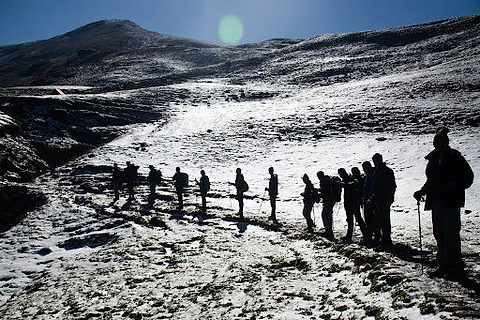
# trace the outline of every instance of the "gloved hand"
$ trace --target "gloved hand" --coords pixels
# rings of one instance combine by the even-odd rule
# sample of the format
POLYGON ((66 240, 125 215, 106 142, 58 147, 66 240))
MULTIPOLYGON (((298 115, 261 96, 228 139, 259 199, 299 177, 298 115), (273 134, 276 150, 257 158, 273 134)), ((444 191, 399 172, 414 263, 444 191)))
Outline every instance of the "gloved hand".
POLYGON ((422 197, 423 196, 421 191, 419 190, 417 191, 415 191, 413 195, 414 198, 419 202, 421 201, 422 197))

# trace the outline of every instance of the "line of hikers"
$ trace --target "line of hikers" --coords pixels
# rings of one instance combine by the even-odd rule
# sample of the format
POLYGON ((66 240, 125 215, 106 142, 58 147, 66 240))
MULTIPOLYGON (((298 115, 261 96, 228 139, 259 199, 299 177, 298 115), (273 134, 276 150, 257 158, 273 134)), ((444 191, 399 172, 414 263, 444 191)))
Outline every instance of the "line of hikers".
MULTIPOLYGON (((112 175, 112 184, 114 192, 114 201, 119 200, 119 191, 123 183, 126 183, 128 191, 128 201, 133 201, 135 194, 134 187, 139 177, 138 172, 139 166, 135 165, 128 160, 126 163, 126 168, 122 171, 115 162, 112 175)), ((183 210, 183 196, 184 190, 188 185, 189 179, 188 174, 181 172, 178 166, 174 175, 172 178, 178 199, 178 204, 179 210, 183 210)), ((162 174, 160 170, 156 169, 153 165, 149 165, 150 170, 147 178, 149 185, 149 194, 148 201, 152 204, 157 197, 156 190, 156 186, 161 184, 162 178, 162 174)), ((201 176, 199 182, 196 178, 195 181, 199 188, 202 200, 202 211, 206 211, 206 199, 207 193, 210 189, 210 181, 204 170, 200 171, 201 176)))
MULTIPOLYGON (((308 232, 313 232, 315 225, 312 219, 312 212, 315 203, 323 202, 321 215, 324 228, 323 237, 334 240, 333 225, 333 211, 335 204, 341 201, 341 195, 343 189, 343 200, 347 223, 347 233, 341 240, 346 243, 351 243, 356 219, 363 236, 362 244, 375 248, 379 251, 392 251, 390 208, 394 200, 396 184, 393 170, 386 165, 381 154, 377 153, 372 156, 373 167, 369 161, 362 162, 363 175, 357 167, 353 167, 350 174, 343 168, 338 169, 338 176, 329 176, 318 170, 319 188, 315 188, 308 175, 304 174, 302 178, 305 185, 302 195, 304 204, 303 215, 306 219, 308 232), (361 213, 363 207, 363 218, 361 213)), ((461 258, 460 231, 460 209, 465 204, 465 189, 469 188, 473 182, 474 174, 464 157, 456 150, 449 148, 448 128, 442 127, 437 130, 433 140, 434 150, 425 157, 428 161, 426 172, 427 179, 423 187, 413 195, 419 205, 426 198, 425 210, 432 210, 433 233, 437 243, 437 267, 428 274, 433 277, 460 277, 464 275, 464 265, 461 258)), ((130 201, 134 196, 134 186, 137 179, 139 167, 127 161, 127 168, 122 172, 115 163, 113 173, 113 185, 116 201, 119 197, 119 188, 123 180, 127 183, 130 201)), ((268 171, 270 175, 269 184, 264 190, 269 193, 271 208, 270 218, 276 223, 276 202, 278 195, 278 176, 274 172, 274 168, 270 167, 268 171)), ((239 215, 243 220, 244 194, 249 188, 240 168, 236 168, 236 182, 227 182, 236 187, 236 195, 239 205, 239 215)), ((183 193, 188 184, 188 176, 177 167, 173 180, 178 199, 179 209, 183 210, 183 193)), ((202 199, 202 211, 206 212, 206 197, 210 187, 210 180, 202 169, 200 181, 194 180, 199 187, 202 199)), ((148 177, 150 188, 150 200, 156 199, 155 186, 161 182, 162 173, 151 165, 148 177)))
POLYGON ((351 168, 351 175, 343 168, 338 169, 338 176, 328 176, 322 171, 317 172, 320 188, 315 188, 308 175, 304 173, 303 180, 305 188, 302 194, 304 204, 303 215, 307 221, 307 232, 313 232, 315 225, 311 217, 311 213, 315 203, 323 202, 321 215, 324 228, 324 237, 334 240, 333 225, 333 210, 336 204, 341 201, 341 195, 343 189, 343 202, 346 215, 347 227, 346 235, 340 239, 347 243, 351 243, 355 226, 354 219, 359 226, 363 237, 362 243, 368 246, 379 244, 377 250, 388 250, 392 249, 390 214, 390 207, 394 200, 396 185, 393 171, 383 162, 383 157, 377 153, 373 156, 374 168, 368 160, 362 164, 364 174, 356 167, 351 168), (362 206, 364 210, 364 217, 362 217, 361 210, 362 206))

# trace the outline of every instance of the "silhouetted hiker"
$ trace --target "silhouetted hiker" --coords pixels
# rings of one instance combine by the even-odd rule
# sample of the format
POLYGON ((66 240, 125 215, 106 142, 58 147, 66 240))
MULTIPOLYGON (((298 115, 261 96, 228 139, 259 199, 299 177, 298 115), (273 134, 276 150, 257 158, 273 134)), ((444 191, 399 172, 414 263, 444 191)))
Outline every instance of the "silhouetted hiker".
POLYGON ((358 197, 358 181, 353 178, 353 176, 349 175, 344 168, 340 168, 338 171, 340 177, 342 181, 338 183, 344 190, 344 207, 346 214, 347 228, 347 232, 345 236, 341 238, 345 243, 351 243, 354 229, 354 216, 357 223, 358 223, 364 238, 366 237, 366 228, 364 220, 361 216, 360 207, 360 200, 358 197))
POLYGON ((121 171, 116 163, 114 163, 112 174, 112 184, 114 192, 114 201, 117 201, 119 198, 119 191, 122 181, 122 176, 123 172, 121 171))
POLYGON ((150 191, 149 200, 153 202, 156 197, 156 185, 160 184, 161 182, 162 175, 161 171, 156 169, 153 165, 149 165, 149 169, 150 169, 148 177, 150 191))
POLYGON ((275 168, 271 167, 268 170, 270 175, 269 184, 268 188, 264 189, 269 193, 270 202, 271 206, 271 215, 269 219, 276 221, 276 199, 278 195, 278 178, 277 174, 274 174, 274 169, 275 168))
POLYGON ((178 203, 179 210, 183 210, 183 192, 184 188, 188 186, 188 176, 187 174, 180 171, 180 167, 176 167, 176 172, 173 177, 174 184, 176 191, 178 199, 179 205, 178 203))
POLYGON ((362 162, 362 167, 365 174, 363 186, 362 191, 363 204, 365 221, 367 229, 367 235, 364 239, 365 244, 369 245, 377 243, 380 239, 380 230, 377 219, 375 209, 375 205, 373 197, 374 191, 374 169, 369 161, 362 162))
POLYGON ((129 161, 126 162, 126 167, 124 171, 125 173, 129 196, 128 200, 133 200, 134 198, 134 187, 138 177, 138 168, 140 167, 133 164, 129 161))
POLYGON ((307 174, 304 174, 302 179, 305 184, 305 188, 303 193, 302 193, 304 205, 302 213, 306 220, 307 224, 307 231, 312 233, 315 226, 311 217, 311 212, 313 208, 314 204, 317 200, 318 194, 307 174))
POLYGON ((396 189, 395 177, 392 169, 389 168, 383 161, 383 156, 376 152, 372 158, 375 167, 374 182, 374 199, 378 222, 379 224, 382 236, 380 245, 376 249, 379 251, 388 251, 392 249, 393 245, 391 239, 391 229, 390 208, 394 200, 394 196, 396 189))
POLYGON ((360 203, 362 202, 363 195, 363 191, 362 190, 365 178, 365 175, 362 174, 358 167, 352 167, 351 170, 351 174, 353 178, 357 184, 357 189, 356 187, 357 194, 357 198, 360 203))
POLYGON ((201 175, 199 183, 195 178, 196 183, 200 186, 199 187, 202 200, 202 211, 206 213, 206 198, 207 194, 210 189, 210 183, 209 179, 204 170, 199 171, 201 175))
POLYGON ((463 277, 464 273, 464 265, 462 261, 460 232, 461 226, 460 209, 465 203, 465 190, 471 186, 475 175, 468 163, 458 150, 452 149, 449 145, 448 128, 442 127, 437 130, 433 140, 434 149, 425 157, 428 161, 426 169, 426 181, 422 188, 414 193, 414 198, 420 201, 422 196, 426 195, 425 210, 432 210, 433 233, 437 243, 437 254, 436 258, 437 266, 434 270, 429 272, 429 276, 440 277, 446 275, 453 278, 463 277))
POLYGON ((237 195, 237 199, 239 203, 239 214, 241 219, 243 219, 243 214, 244 204, 243 199, 244 201, 244 192, 248 191, 249 187, 246 181, 245 180, 240 168, 236 168, 236 176, 235 183, 230 183, 232 182, 228 183, 236 187, 237 195))
POLYGON ((322 200, 322 220, 324 227, 324 236, 330 239, 334 239, 333 228, 333 210, 335 203, 341 201, 341 188, 334 185, 334 178, 329 176, 325 175, 323 171, 318 171, 317 176, 320 182, 320 197, 322 200))

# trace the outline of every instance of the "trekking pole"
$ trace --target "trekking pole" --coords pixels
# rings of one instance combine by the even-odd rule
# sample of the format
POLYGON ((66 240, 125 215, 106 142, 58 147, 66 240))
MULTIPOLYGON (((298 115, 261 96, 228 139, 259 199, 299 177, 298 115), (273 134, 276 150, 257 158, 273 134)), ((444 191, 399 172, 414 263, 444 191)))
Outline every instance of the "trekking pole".
POLYGON ((313 221, 314 225, 316 225, 315 212, 315 208, 314 210, 315 206, 315 202, 312 207, 313 221))
POLYGON ((265 195, 266 191, 265 189, 263 195, 261 198, 260 206, 258 212, 259 215, 261 211, 261 209, 265 195))
POLYGON ((423 253, 422 238, 421 225, 420 208, 420 201, 417 201, 418 222, 419 224, 419 233, 420 249, 421 267, 421 274, 423 274, 423 268, 424 270, 423 261, 423 253))
POLYGON ((197 201, 197 195, 193 187, 193 185, 191 189, 193 196, 194 194, 195 200, 195 206, 196 208, 198 204, 197 201))

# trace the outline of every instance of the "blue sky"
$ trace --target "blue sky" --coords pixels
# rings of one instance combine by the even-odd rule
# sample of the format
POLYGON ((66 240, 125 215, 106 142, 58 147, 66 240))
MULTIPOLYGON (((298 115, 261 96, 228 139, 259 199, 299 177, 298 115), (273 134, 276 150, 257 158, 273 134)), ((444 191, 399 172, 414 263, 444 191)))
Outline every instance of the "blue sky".
POLYGON ((252 43, 274 38, 307 38, 326 33, 340 33, 382 29, 480 13, 480 0, 247 0, 16 0, 0 0, 0 45, 14 44, 46 39, 62 34, 92 22, 105 19, 128 19, 147 29, 174 36, 216 42, 221 42, 218 29, 221 19, 226 15, 237 16, 243 27, 239 43, 252 43))

